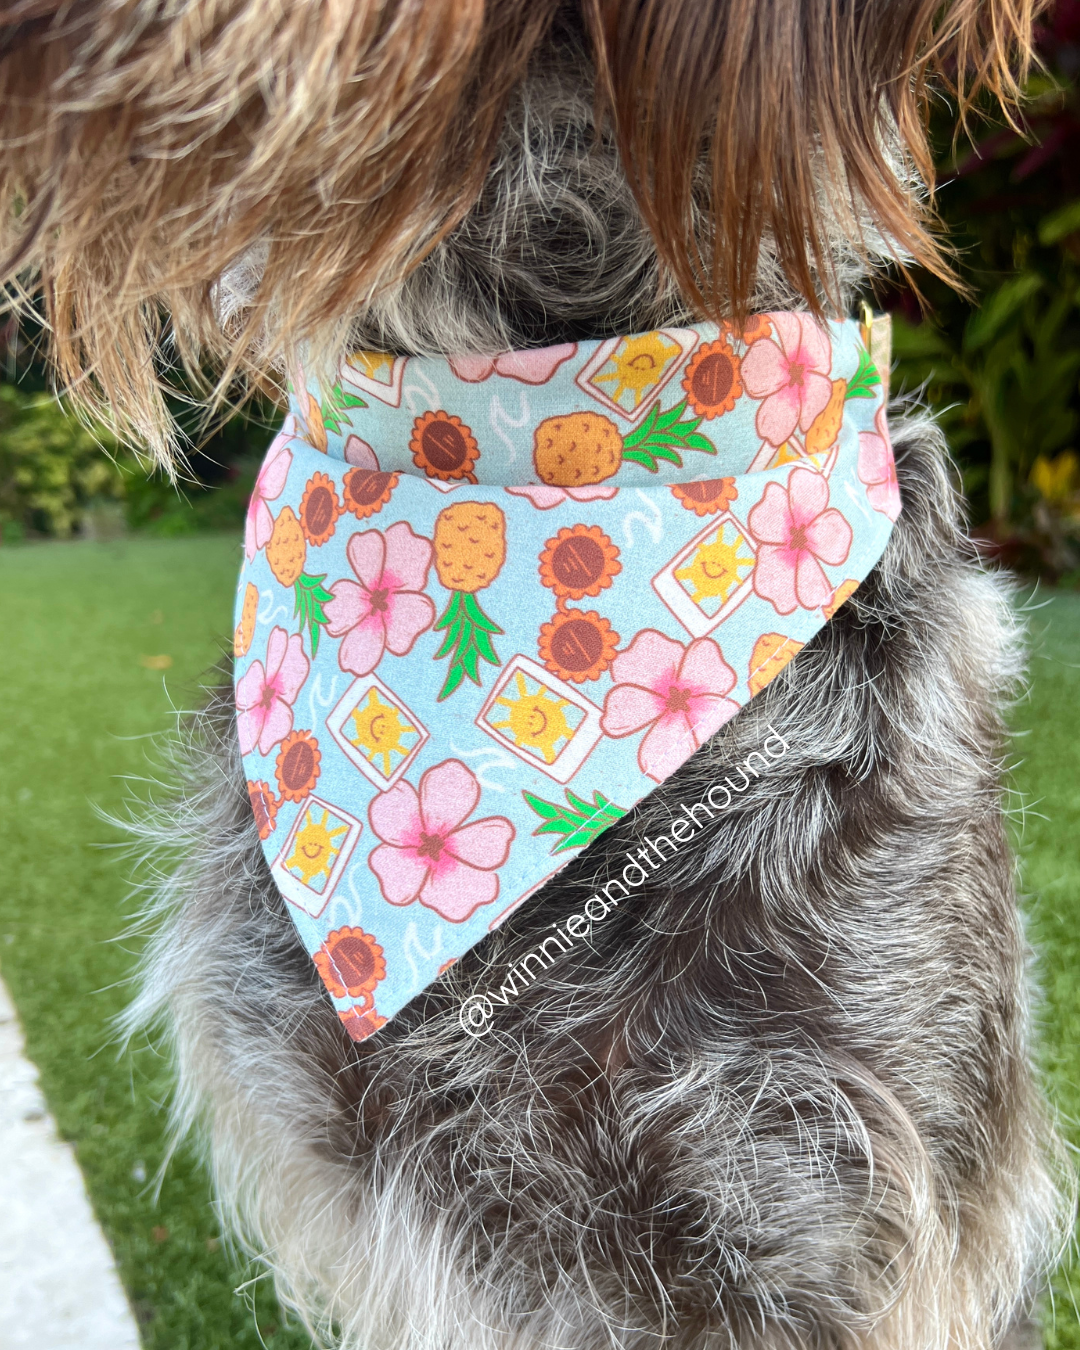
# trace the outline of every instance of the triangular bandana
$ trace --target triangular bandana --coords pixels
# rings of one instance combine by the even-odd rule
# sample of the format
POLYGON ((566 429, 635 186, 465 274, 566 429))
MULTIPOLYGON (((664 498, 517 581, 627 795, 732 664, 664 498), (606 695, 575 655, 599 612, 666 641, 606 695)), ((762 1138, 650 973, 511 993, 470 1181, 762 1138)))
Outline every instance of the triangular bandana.
POLYGON ((777 674, 847 598, 880 557, 900 508, 881 379, 867 348, 880 345, 854 321, 825 325, 797 312, 757 316, 745 327, 704 325, 483 358, 430 359, 357 352, 344 361, 334 387, 306 387, 299 377, 284 427, 269 449, 249 507, 235 639, 238 730, 254 815, 273 876, 345 1026, 356 1040, 374 1032, 602 831, 666 778, 777 674))

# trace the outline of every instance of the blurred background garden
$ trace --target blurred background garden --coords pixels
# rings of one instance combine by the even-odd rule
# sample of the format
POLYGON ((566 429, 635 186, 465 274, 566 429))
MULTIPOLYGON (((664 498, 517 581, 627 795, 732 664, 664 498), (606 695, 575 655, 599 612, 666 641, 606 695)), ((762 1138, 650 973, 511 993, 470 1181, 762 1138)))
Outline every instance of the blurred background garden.
MULTIPOLYGON (((876 301, 894 314, 894 389, 919 390, 945 423, 970 505, 972 527, 994 555, 1032 575, 1071 587, 1080 585, 1080 23, 1080 0, 1057 0, 1040 25, 1038 47, 1043 67, 1030 78, 1023 133, 995 118, 975 119, 953 145, 953 111, 943 100, 935 119, 940 181, 938 204, 969 294, 960 297, 934 278, 919 273, 913 280, 930 309, 924 313, 913 287, 897 283, 880 287, 876 301)), ((132 455, 102 456, 94 435, 73 422, 50 395, 32 332, 20 332, 13 321, 0 328, 0 528, 4 542, 95 536, 129 530, 161 537, 234 527, 239 524, 274 412, 263 404, 227 421, 207 438, 194 413, 182 418, 191 438, 190 471, 179 491, 159 475, 148 476, 132 455)))
MULTIPOLYGON (((205 435, 188 409, 190 471, 176 487, 68 416, 50 392, 32 331, 0 322, 0 628, 7 637, 0 695, 0 824, 6 862, 0 896, 0 971, 13 996, 58 1129, 73 1144, 146 1345, 171 1350, 307 1347, 310 1340, 285 1319, 261 1281, 221 1241, 205 1177, 186 1147, 169 1160, 159 1192, 154 1178, 167 1158, 168 1067, 150 1042, 119 1051, 111 1021, 127 1001, 140 939, 126 936, 137 906, 121 831, 102 818, 149 794, 162 773, 160 741, 228 648, 244 506, 278 413, 258 404, 205 435)), ((950 110, 942 103, 936 126, 941 180, 939 202, 969 294, 960 298, 929 276, 914 278, 928 306, 924 312, 912 286, 894 281, 876 299, 894 315, 893 389, 920 393, 946 426, 972 525, 988 557, 1020 572, 1032 641, 1031 690, 1013 712, 1011 804, 1026 912, 1041 954, 1038 975, 1045 993, 1040 1053, 1051 1096, 1074 1143, 1080 1144, 1080 808, 1077 707, 1080 703, 1080 0, 1059 0, 1039 29, 1043 67, 1031 77, 1024 134, 999 120, 974 121, 954 145, 950 110)), ((1080 1350, 1080 1269, 1069 1258, 1061 1268, 1046 1316, 1048 1350, 1080 1350)))

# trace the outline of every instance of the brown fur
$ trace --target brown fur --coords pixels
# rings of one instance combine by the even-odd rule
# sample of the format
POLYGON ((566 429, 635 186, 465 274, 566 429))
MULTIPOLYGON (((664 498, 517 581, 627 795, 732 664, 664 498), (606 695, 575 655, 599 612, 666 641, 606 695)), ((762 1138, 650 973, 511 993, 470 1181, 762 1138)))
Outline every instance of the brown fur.
MULTIPOLYGON (((333 348, 346 321, 416 265, 468 212, 480 193, 511 92, 545 45, 559 0, 424 0, 319 0, 271 8, 259 0, 124 0, 8 0, 0 6, 1 201, 0 278, 43 295, 58 374, 79 403, 167 459, 175 443, 159 386, 174 359, 196 377, 209 356, 231 377, 239 371, 272 382, 301 341, 333 348), (258 280, 241 315, 223 331, 215 306, 215 281, 254 248, 259 252, 258 280)), ((841 301, 828 241, 820 227, 823 193, 839 206, 848 245, 869 258, 868 227, 896 254, 947 274, 943 253, 926 228, 932 169, 923 123, 929 72, 950 72, 966 103, 985 87, 1010 101, 1029 58, 1033 0, 762 0, 591 0, 586 9, 598 71, 597 99, 613 119, 624 168, 661 259, 692 307, 708 318, 743 311, 754 289, 763 238, 774 240, 781 273, 810 307, 841 301)))
MULTIPOLYGON (((179 848, 149 905, 155 932, 129 1031, 160 1021, 177 1062, 176 1131, 199 1126, 229 1230, 272 1271, 283 1300, 346 1350, 992 1350, 1022 1326, 1072 1217, 1071 1182, 1030 1071, 1028 974, 1001 811, 1002 708, 1017 686, 1021 656, 1006 583, 983 573, 964 538, 939 431, 899 407, 893 424, 904 509, 881 563, 783 673, 679 771, 367 1042, 348 1041, 270 879, 249 805, 228 692, 215 695, 187 731, 178 798, 138 827, 153 848, 179 848), (609 862, 762 745, 769 721, 792 747, 694 847, 500 1013, 484 1041, 465 1034, 458 1010, 594 891, 609 862)), ((506 0, 320 0, 274 8, 264 0, 20 1, 0 9, 3 179, 14 269, 43 289, 60 373, 164 454, 170 439, 156 384, 168 359, 271 379, 298 342, 328 369, 346 338, 400 353, 487 351, 628 332, 744 306, 847 309, 876 265, 903 255, 947 269, 927 231, 929 167, 922 118, 931 74, 949 77, 964 103, 985 87, 1009 101, 1029 54, 1031 0, 506 0)))

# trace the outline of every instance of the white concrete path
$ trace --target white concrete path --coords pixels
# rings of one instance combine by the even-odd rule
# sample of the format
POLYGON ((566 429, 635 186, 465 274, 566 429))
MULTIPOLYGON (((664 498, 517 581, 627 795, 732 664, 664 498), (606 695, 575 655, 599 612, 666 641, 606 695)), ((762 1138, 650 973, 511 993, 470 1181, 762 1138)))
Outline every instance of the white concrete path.
POLYGON ((38 1085, 36 1068, 24 1058, 22 1033, 10 997, 0 980, 0 1350, 139 1350, 139 1337, 108 1247, 91 1208, 71 1146, 59 1139, 38 1085))

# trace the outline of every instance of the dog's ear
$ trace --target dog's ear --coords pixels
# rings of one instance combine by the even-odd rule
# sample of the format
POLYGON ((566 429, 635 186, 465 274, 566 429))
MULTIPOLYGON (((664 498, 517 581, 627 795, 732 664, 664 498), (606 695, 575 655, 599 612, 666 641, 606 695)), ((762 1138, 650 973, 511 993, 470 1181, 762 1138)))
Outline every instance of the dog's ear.
MULTIPOLYGON (((460 219, 480 189, 510 93, 551 21, 557 0, 224 0, 0 0, 0 281, 44 295, 52 351, 62 381, 93 411, 111 414, 120 431, 169 460, 172 435, 159 381, 162 344, 193 373, 208 350, 232 372, 261 340, 287 350, 359 307, 377 285, 407 268, 460 219), (222 332, 215 280, 255 248, 257 277, 239 321, 245 332, 222 332)), ((263 347, 256 365, 267 369, 276 353, 263 347)))
POLYGON ((926 137, 927 78, 934 77, 957 97, 961 115, 983 90, 1014 107, 1030 61, 1033 19, 1047 0, 657 0, 585 0, 598 67, 599 92, 614 122, 624 164, 657 247, 685 296, 706 314, 741 313, 754 285, 763 235, 771 235, 784 276, 814 309, 837 296, 824 220, 835 221, 865 257, 867 226, 879 233, 902 265, 908 259, 952 281, 948 259, 932 234, 933 165, 926 137))

